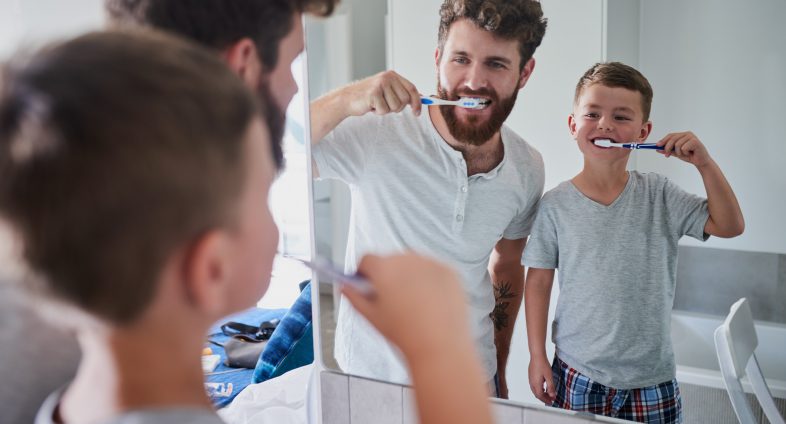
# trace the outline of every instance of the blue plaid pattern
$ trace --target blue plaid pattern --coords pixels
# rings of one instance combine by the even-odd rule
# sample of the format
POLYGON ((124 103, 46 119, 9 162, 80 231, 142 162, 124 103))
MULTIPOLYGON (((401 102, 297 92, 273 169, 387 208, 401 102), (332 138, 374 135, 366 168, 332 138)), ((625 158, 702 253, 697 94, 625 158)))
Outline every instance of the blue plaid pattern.
POLYGON ((258 383, 278 376, 290 370, 314 362, 313 345, 311 295, 311 284, 309 283, 302 290, 298 298, 284 316, 271 336, 257 363, 253 376, 253 382, 258 383))
POLYGON ((627 390, 611 388, 593 381, 580 373, 555 356, 552 366, 552 370, 556 391, 556 399, 550 406, 577 411, 583 411, 631 421, 651 423, 682 423, 682 403, 679 389, 676 379, 653 386, 627 390))

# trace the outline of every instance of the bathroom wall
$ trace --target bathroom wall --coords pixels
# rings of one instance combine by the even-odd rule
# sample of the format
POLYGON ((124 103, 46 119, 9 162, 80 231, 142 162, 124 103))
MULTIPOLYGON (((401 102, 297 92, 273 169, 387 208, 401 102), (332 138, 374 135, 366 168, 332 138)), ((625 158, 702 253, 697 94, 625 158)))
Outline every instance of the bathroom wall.
POLYGON ((786 324, 786 255, 776 253, 756 252, 687 246, 680 246, 677 275, 677 286, 674 305, 674 309, 723 316, 728 314, 730 305, 742 297, 748 297, 755 320, 786 324))
MULTIPOLYGON (((688 384, 680 384, 680 390, 683 398, 684 412, 684 422, 691 424, 737 424, 738 422, 726 390, 688 384)), ((756 423, 765 424, 769 423, 755 398, 752 394, 748 394, 748 401, 752 408, 756 423)), ((786 399, 775 399, 776 405, 781 415, 786 416, 786 399)))

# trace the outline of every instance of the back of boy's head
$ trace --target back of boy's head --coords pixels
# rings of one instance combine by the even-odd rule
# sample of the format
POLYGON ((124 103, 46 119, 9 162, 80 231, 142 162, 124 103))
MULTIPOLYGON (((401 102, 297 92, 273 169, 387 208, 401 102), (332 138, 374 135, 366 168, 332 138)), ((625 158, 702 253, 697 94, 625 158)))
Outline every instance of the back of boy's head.
POLYGON ((0 84, 0 214, 20 237, 26 266, 42 281, 45 291, 107 322, 122 324, 133 321, 151 303, 164 263, 179 249, 209 229, 231 226, 245 177, 244 147, 245 133, 257 111, 255 102, 242 83, 215 55, 174 37, 138 31, 91 33, 42 50, 29 59, 7 65, 0 84))
POLYGON ((619 62, 608 62, 604 63, 597 63, 587 70, 580 79, 576 87, 574 101, 574 105, 577 105, 580 97, 584 89, 595 84, 600 84, 607 87, 615 88, 619 87, 638 92, 641 96, 641 103, 643 115, 643 121, 648 122, 650 113, 653 95, 653 90, 648 80, 639 71, 632 67, 619 62))

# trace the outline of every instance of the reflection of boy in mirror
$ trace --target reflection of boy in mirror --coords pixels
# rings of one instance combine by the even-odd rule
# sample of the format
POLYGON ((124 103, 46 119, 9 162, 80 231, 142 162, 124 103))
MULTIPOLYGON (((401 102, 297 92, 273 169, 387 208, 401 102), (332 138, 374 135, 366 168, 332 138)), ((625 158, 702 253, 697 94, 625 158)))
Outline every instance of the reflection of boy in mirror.
MULTIPOLYGON (((3 75, 0 96, 0 215, 19 240, 24 261, 35 276, 27 283, 58 302, 58 319, 76 331, 83 354, 77 377, 67 386, 53 393, 40 409, 36 423, 221 423, 204 391, 200 353, 207 328, 220 317, 251 306, 266 291, 279 234, 268 209, 267 195, 277 167, 268 134, 249 91, 214 55, 181 40, 154 33, 91 33, 40 52, 27 61, 14 63, 3 75)), ((347 293, 358 308, 402 349, 413 372, 420 423, 491 423, 490 410, 484 394, 482 371, 467 330, 465 299, 455 274, 442 264, 410 254, 390 258, 368 257, 361 267, 378 294, 371 299, 347 293), (418 303, 390 288, 403 279, 419 295, 418 303), (404 331, 393 323, 419 320, 427 320, 404 331), (433 308, 429 299, 440 294, 444 300, 433 308), (439 338, 432 335, 443 328, 448 331, 439 338), (407 306, 413 314, 401 317, 407 306)))
POLYGON ((190 39, 217 51, 230 68, 241 77, 246 85, 258 94, 258 99, 265 104, 267 122, 271 132, 277 159, 283 156, 279 142, 283 136, 286 109, 297 90, 297 86, 291 72, 291 64, 304 49, 304 36, 301 22, 303 13, 325 16, 330 15, 339 0, 227 0, 105 0, 105 7, 111 24, 115 26, 139 25, 168 31, 190 39))
MULTIPOLYGON (((536 61, 531 57, 545 34, 546 25, 539 2, 524 0, 446 0, 442 5, 436 58, 438 96, 448 99, 469 96, 490 100, 489 106, 475 110, 443 106, 430 108, 422 115, 418 88, 391 70, 333 91, 312 103, 313 168, 317 177, 341 179, 352 188, 352 214, 346 267, 353 268, 364 252, 384 253, 412 249, 444 259, 459 269, 470 300, 472 330, 490 382, 496 374, 499 379, 498 395, 506 397, 505 370, 512 331, 523 294, 523 268, 519 262, 545 181, 541 154, 503 124, 515 102, 517 94, 530 77, 536 61)), ((339 311, 335 350, 338 363, 346 372, 396 381, 407 381, 399 356, 343 301, 339 311)))
POLYGON ((653 88, 642 74, 627 65, 615 62, 594 65, 582 77, 576 87, 573 111, 568 120, 570 131, 584 157, 584 168, 577 176, 545 194, 523 260, 529 268, 526 283, 526 318, 531 358, 529 368, 530 388, 538 399, 555 406, 638 421, 681 422, 681 400, 675 376, 675 365, 669 327, 675 289, 678 240, 685 234, 703 241, 711 235, 730 238, 741 234, 745 224, 734 193, 719 168, 697 137, 689 132, 667 134, 659 143, 665 157, 674 156, 695 166, 703 179, 707 200, 685 192, 660 174, 626 171, 630 149, 598 147, 592 141, 603 138, 616 143, 643 143, 653 127, 649 119, 653 88), (560 292, 552 330, 557 353, 551 366, 546 356, 545 342, 550 293, 556 267, 560 269, 560 292))

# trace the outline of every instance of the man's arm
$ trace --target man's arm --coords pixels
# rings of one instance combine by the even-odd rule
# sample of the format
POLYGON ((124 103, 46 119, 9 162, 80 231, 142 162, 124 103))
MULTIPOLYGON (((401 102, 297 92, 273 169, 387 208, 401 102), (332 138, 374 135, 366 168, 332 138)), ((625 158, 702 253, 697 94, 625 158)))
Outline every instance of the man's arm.
POLYGON ((420 96, 415 86, 410 82, 393 71, 385 71, 380 73, 337 89, 318 98, 310 104, 311 122, 311 139, 312 145, 318 143, 345 119, 351 116, 361 116, 369 112, 373 112, 379 115, 401 111, 409 104, 415 113, 419 115, 421 109, 420 96))
POLYGON ((497 376, 499 381, 500 391, 499 395, 502 399, 508 397, 505 373, 515 321, 517 317, 523 297, 524 279, 524 269, 521 263, 522 253, 527 239, 508 240, 503 238, 495 246, 490 259, 489 266, 495 298, 495 306, 490 315, 491 319, 494 324, 494 337, 497 354, 497 376))

